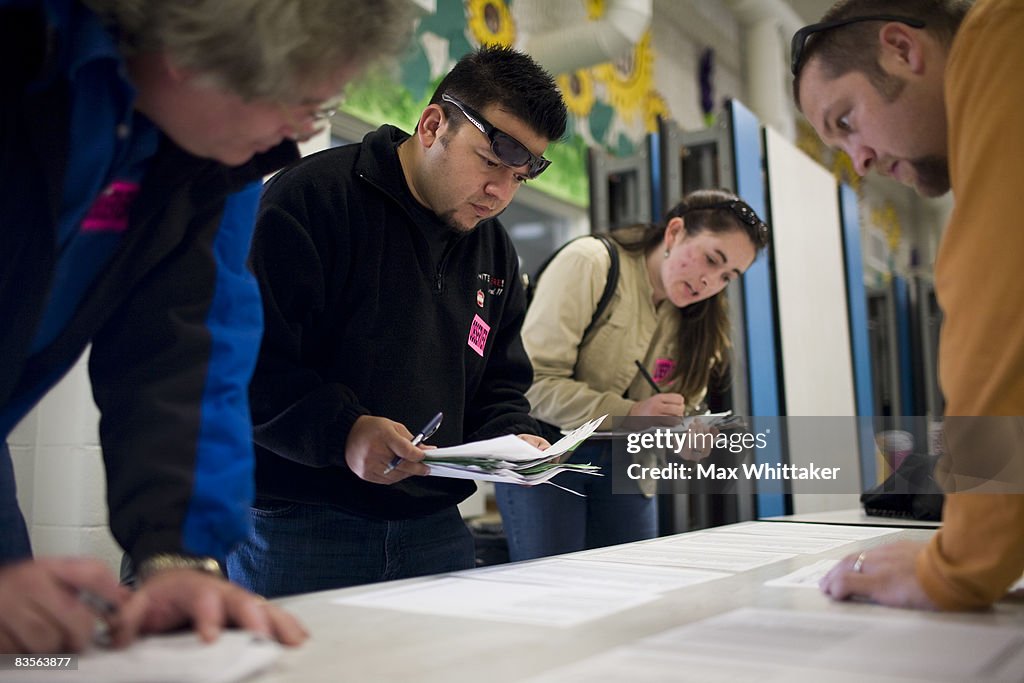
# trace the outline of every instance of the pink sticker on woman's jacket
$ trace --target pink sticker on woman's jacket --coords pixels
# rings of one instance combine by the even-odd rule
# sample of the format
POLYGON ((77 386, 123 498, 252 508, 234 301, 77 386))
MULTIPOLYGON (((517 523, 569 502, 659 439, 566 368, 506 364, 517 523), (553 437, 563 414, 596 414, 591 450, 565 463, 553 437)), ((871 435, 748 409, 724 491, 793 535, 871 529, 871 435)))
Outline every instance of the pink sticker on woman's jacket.
POLYGON ((138 183, 117 180, 110 183, 100 194, 93 203, 81 224, 81 231, 86 232, 123 232, 127 229, 130 208, 141 187, 138 183))
POLYGON ((673 360, 665 358, 659 358, 655 360, 653 378, 656 383, 663 383, 672 373, 676 366, 676 362, 673 360))

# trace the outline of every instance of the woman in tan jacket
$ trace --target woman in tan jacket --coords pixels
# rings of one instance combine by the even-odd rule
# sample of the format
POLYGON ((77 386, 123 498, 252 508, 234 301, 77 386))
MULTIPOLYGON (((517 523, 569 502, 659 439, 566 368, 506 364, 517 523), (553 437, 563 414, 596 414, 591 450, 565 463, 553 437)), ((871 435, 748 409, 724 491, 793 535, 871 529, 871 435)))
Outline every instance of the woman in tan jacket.
MULTIPOLYGON (((587 337, 583 338, 608 279, 611 256, 599 239, 580 239, 563 248, 543 272, 521 333, 534 369, 534 382, 528 393, 533 417, 561 428, 573 428, 597 416, 678 417, 691 413, 704 398, 711 377, 724 375, 728 359, 729 329, 724 288, 749 267, 767 241, 767 227, 745 203, 725 190, 702 190, 687 195, 659 225, 637 225, 610 233, 619 255, 620 272, 611 301, 587 337), (660 391, 656 391, 637 369, 637 360, 649 371, 660 391)), ((512 560, 521 560, 650 538, 657 535, 657 508, 652 492, 612 493, 611 442, 594 440, 578 448, 569 462, 588 462, 602 466, 604 478, 571 473, 560 475, 557 483, 587 496, 582 498, 552 486, 526 487, 498 484, 497 496, 512 560)))

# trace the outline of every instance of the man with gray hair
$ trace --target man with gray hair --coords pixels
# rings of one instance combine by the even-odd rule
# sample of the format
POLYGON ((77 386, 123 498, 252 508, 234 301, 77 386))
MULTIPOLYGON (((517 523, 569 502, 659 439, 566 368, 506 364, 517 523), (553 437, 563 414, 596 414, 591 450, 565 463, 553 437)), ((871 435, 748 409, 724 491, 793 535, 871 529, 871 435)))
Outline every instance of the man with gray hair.
POLYGON ((263 329, 259 292, 245 263, 263 176, 299 158, 296 144, 322 126, 344 84, 372 60, 396 55, 406 44, 413 24, 409 0, 191 0, 0 0, 0 140, 0 243, 0 437, 0 607, 0 652, 68 652, 86 648, 98 616, 108 620, 114 645, 124 645, 140 633, 166 631, 190 624, 208 641, 225 625, 236 625, 293 645, 307 636, 294 618, 225 580, 219 567, 230 549, 247 536, 253 487, 253 459, 247 389, 263 329), (106 565, 87 558, 33 558, 17 501, 6 435, 91 344, 90 376, 98 407, 112 532, 137 567, 141 585, 133 594, 120 586, 106 565), (113 616, 80 597, 90 593, 112 604, 113 616))
POLYGON ((939 378, 946 399, 945 452, 936 474, 947 490, 942 527, 928 544, 903 543, 883 546, 841 561, 822 582, 823 591, 835 598, 864 597, 883 604, 915 608, 968 609, 984 607, 1001 598, 1024 569, 1024 417, 1024 319, 1018 311, 1024 288, 1019 269, 1024 251, 1024 230, 1020 229, 1019 193, 1024 181, 1024 138, 1018 116, 1024 102, 1024 82, 1018 73, 1024 62, 1024 4, 1017 0, 845 0, 834 5, 820 23, 805 27, 794 35, 792 61, 795 100, 825 143, 847 151, 858 173, 876 172, 916 188, 921 195, 938 196, 953 188, 957 203, 941 242, 935 266, 936 291, 944 316, 939 349, 939 378))

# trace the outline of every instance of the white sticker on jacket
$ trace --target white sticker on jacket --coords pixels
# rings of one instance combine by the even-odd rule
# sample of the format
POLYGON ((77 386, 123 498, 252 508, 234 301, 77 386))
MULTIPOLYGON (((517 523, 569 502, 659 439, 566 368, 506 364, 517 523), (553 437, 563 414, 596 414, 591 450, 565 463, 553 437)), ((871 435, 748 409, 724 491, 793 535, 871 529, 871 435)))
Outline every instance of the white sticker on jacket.
POLYGON ((479 315, 475 315, 471 325, 468 340, 468 345, 479 355, 483 357, 488 336, 491 328, 479 315))

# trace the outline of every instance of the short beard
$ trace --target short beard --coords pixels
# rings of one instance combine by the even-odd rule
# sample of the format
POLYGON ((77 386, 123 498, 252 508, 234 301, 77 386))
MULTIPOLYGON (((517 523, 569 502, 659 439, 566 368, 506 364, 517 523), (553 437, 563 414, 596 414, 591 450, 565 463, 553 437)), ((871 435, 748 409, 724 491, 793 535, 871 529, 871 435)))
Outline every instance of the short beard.
POLYGON ((494 216, 484 219, 479 220, 473 225, 469 227, 457 224, 454 219, 455 210, 450 210, 442 214, 438 214, 438 219, 453 233, 457 235, 463 235, 473 231, 485 220, 492 220, 497 218, 508 208, 507 207, 494 216))
POLYGON ((947 157, 930 156, 911 161, 911 166, 915 169, 916 179, 915 187, 918 193, 925 197, 938 197, 948 192, 951 186, 949 176, 948 161, 947 157))
POLYGON ((449 232, 458 235, 463 235, 473 231, 479 223, 473 225, 468 227, 456 223, 454 218, 455 210, 450 210, 442 214, 438 214, 438 219, 448 228, 449 232))

